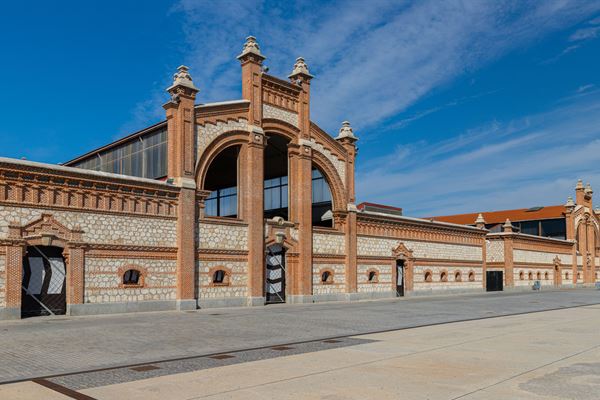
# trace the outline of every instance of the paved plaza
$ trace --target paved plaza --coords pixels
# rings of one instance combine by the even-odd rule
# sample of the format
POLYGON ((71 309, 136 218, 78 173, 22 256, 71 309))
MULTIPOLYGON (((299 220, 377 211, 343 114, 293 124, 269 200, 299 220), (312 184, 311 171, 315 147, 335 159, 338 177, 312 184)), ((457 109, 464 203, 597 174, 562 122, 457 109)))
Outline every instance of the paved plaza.
POLYGON ((437 399, 540 398, 595 399, 600 387, 600 290, 572 290, 547 292, 478 295, 329 304, 210 310, 90 317, 41 318, 0 323, 0 379, 5 383, 44 377, 43 381, 14 383, 0 386, 0 398, 68 398, 74 394, 100 399, 129 398, 159 399, 224 398, 315 398, 334 399, 394 398, 437 399), (234 381, 226 376, 240 377, 234 381))

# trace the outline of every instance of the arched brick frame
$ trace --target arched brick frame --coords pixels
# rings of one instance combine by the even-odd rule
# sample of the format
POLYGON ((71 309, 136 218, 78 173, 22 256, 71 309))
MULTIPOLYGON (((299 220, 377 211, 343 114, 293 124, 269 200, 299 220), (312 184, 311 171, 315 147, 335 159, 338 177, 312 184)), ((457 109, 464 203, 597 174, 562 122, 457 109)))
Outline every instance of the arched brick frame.
POLYGON ((213 267, 209 269, 208 273, 209 281, 209 287, 222 287, 231 285, 232 277, 232 270, 224 265, 213 266, 213 267), (223 270, 225 274, 225 277, 222 283, 214 283, 214 273, 219 270, 223 270))
POLYGON ((82 304, 84 299, 84 284, 85 244, 83 240, 83 231, 78 227, 70 229, 62 224, 49 213, 42 213, 38 219, 24 225, 17 221, 9 222, 7 238, 0 241, 6 249, 6 289, 5 293, 6 299, 6 307, 14 313, 15 317, 20 317, 21 303, 21 294, 23 259, 27 246, 52 246, 62 248, 66 269, 66 292, 67 314, 69 305, 74 304, 82 304))
POLYGON ((456 270, 454 273, 454 281, 457 282, 462 282, 462 272, 460 270, 456 270))
POLYGON ((249 132, 237 130, 234 130, 223 133, 213 140, 206 148, 202 154, 200 154, 196 165, 196 184, 198 189, 204 189, 204 184, 207 172, 212 162, 221 152, 230 147, 235 146, 243 146, 248 143, 249 137, 249 132))
POLYGON ((525 279, 525 275, 524 271, 521 270, 519 273, 519 280, 523 281, 525 279))
POLYGON ((147 272, 146 268, 137 264, 126 264, 118 268, 117 273, 119 280, 119 288, 141 288, 146 287, 147 272), (124 273, 129 270, 136 270, 140 273, 138 284, 125 284, 123 281, 124 273))
POLYGON ((448 282, 448 271, 444 269, 440 271, 440 282, 448 282))
POLYGON ((369 268, 366 272, 366 282, 370 284, 380 283, 379 282, 379 270, 376 268, 369 268), (373 272, 374 274, 374 276, 372 280, 369 280, 369 276, 370 277, 373 272))
POLYGON ((324 268, 319 271, 319 280, 320 284, 325 285, 329 285, 335 283, 335 272, 330 268, 324 268), (322 277, 325 272, 328 272, 329 274, 327 281, 323 281, 322 277))
POLYGON ((322 154, 314 150, 313 155, 313 165, 318 168, 329 185, 332 195, 333 211, 345 211, 347 208, 347 198, 344 186, 337 171, 331 162, 322 154))
POLYGON ((429 269, 427 269, 423 272, 424 282, 428 283, 432 283, 433 281, 433 272, 429 269))
POLYGON ((396 289, 397 275, 397 271, 396 264, 398 260, 404 261, 404 289, 405 293, 412 291, 414 286, 414 260, 413 251, 406 247, 403 243, 399 243, 397 247, 392 250, 392 255, 393 259, 392 264, 392 290, 395 291, 396 289))
POLYGON ((529 281, 533 280, 533 272, 530 271, 528 274, 528 279, 529 281))
POLYGON ((300 136, 300 130, 294 126, 281 120, 269 118, 270 119, 263 119, 262 124, 263 131, 268 135, 271 134, 277 134, 282 136, 293 142, 300 136))
POLYGON ((475 282, 476 278, 475 272, 472 270, 470 270, 468 274, 468 278, 469 282, 475 282))

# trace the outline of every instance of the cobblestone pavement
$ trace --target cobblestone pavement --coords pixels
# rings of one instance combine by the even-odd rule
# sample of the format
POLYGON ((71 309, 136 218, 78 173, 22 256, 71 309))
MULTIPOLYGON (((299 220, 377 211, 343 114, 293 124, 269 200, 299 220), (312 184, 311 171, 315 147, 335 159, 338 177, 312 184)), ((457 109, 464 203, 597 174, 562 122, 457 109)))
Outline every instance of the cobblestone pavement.
POLYGON ((518 293, 493 293, 477 295, 428 298, 397 299, 366 302, 271 306, 264 307, 152 313, 86 317, 42 317, 19 321, 0 321, 0 382, 137 364, 158 362, 176 358, 188 357, 343 336, 441 323, 555 309, 600 303, 600 291, 591 289, 518 293))

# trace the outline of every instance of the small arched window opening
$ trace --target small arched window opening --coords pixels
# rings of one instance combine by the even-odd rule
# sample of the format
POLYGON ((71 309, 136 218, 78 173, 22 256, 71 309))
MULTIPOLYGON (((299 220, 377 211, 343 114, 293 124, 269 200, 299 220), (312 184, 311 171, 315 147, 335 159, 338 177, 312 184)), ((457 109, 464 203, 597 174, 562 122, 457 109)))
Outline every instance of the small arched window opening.
POLYGON ((368 276, 367 276, 369 284, 370 283, 377 283, 378 281, 378 272, 374 270, 372 270, 368 272, 368 276))
POLYGON ((523 271, 520 271, 519 275, 519 279, 522 280, 524 280, 524 276, 525 276, 523 271))
POLYGON ((470 282, 474 282, 475 280, 475 273, 472 271, 470 271, 468 277, 468 278, 470 282))
POLYGON ((456 271, 454 277, 455 281, 457 282, 461 282, 462 280, 462 275, 460 271, 456 271))
POLYGON ((426 271, 424 275, 424 281, 427 282, 432 282, 432 273, 430 271, 426 271))
POLYGON ((577 280, 579 281, 581 277, 581 275, 578 271, 577 276, 577 280))
POLYGON ((545 280, 549 280, 549 273, 547 272, 545 272, 544 277, 545 280))
POLYGON ((528 278, 529 280, 533 280, 533 273, 531 272, 528 273, 528 278))
POLYGON ((141 276, 140 271, 139 271, 135 269, 128 269, 123 275, 123 285, 138 286, 142 285, 141 284, 141 276))
POLYGON ((324 284, 332 284, 333 282, 333 273, 330 271, 326 270, 321 273, 321 283, 324 284))
POLYGON ((440 281, 443 282, 447 282, 448 278, 448 275, 446 271, 442 271, 444 272, 441 272, 440 277, 440 281))
POLYGON ((541 272, 537 272, 536 277, 537 280, 541 280, 541 272))
POLYGON ((569 273, 567 272, 565 272, 565 279, 568 280, 569 278, 569 273))
POLYGON ((213 272, 212 279, 212 283, 215 285, 228 285, 229 283, 229 276, 228 272, 222 269, 218 269, 213 272))

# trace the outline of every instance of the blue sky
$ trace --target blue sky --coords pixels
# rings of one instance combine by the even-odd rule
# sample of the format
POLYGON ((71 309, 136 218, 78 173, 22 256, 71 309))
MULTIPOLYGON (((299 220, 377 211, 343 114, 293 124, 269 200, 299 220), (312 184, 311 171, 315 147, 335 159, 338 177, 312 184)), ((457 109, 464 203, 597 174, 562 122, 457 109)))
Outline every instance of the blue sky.
POLYGON ((287 77, 297 56, 304 56, 315 78, 312 85, 312 118, 334 136, 342 121, 348 118, 360 138, 357 168, 357 199, 401 206, 407 215, 422 216, 563 203, 580 177, 600 190, 600 1, 388 1, 302 2, 246 0, 242 2, 184 0, 180 1, 96 1, 5 3, 0 14, 0 76, 2 121, 0 155, 56 163, 64 161, 164 118, 162 107, 174 68, 183 63, 189 65, 196 84, 200 88, 199 103, 240 98, 240 68, 236 58, 247 35, 256 35, 273 75, 287 77))

